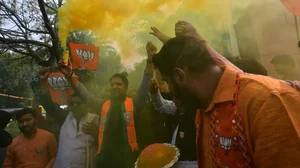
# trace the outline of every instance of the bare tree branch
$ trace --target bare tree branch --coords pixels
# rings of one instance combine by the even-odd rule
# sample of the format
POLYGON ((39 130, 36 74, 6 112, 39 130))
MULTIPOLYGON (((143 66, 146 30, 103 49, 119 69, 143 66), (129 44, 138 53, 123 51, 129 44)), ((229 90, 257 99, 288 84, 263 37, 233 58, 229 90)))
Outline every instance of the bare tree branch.
POLYGON ((44 3, 45 6, 55 12, 57 12, 57 9, 56 9, 52 7, 46 3, 44 3))
POLYGON ((31 53, 27 53, 27 52, 21 50, 9 45, 10 50, 12 50, 12 51, 20 54, 25 56, 26 55, 31 57, 37 61, 37 62, 41 62, 43 60, 36 54, 32 55, 31 53))
POLYGON ((0 30, 0 34, 2 34, 8 36, 23 37, 23 33, 21 32, 16 31, 8 29, 2 28, 0 30))
POLYGON ((30 29, 24 25, 22 19, 14 12, 16 11, 14 11, 7 6, 4 2, 0 1, 0 7, 3 6, 7 12, 8 12, 15 17, 18 22, 18 23, 22 28, 27 30, 27 31, 35 33, 47 34, 49 33, 45 31, 41 31, 35 30, 30 29))
POLYGON ((53 51, 50 50, 51 54, 51 56, 56 56, 53 58, 54 57, 49 58, 52 59, 56 58, 56 60, 59 60, 59 46, 58 48, 59 41, 57 35, 51 26, 50 21, 47 14, 45 9, 44 2, 43 0, 38 0, 38 5, 39 3, 40 10, 42 14, 44 22, 46 28, 49 32, 52 39, 52 45, 53 51))
MULTIPOLYGON (((27 51, 32 55, 35 57, 40 57, 38 55, 34 53, 29 44, 30 43, 25 43, 27 51)), ((29 41, 28 38, 28 32, 26 31, 24 35, 25 39, 25 40, 29 41)))
POLYGON ((56 2, 54 1, 56 0, 52 0, 52 2, 56 9, 58 9, 58 6, 56 2))
POLYGON ((4 13, 6 13, 7 18, 11 20, 13 22, 14 22, 17 27, 23 32, 24 32, 22 28, 22 24, 21 26, 20 22, 17 21, 14 17, 14 15, 12 15, 8 12, 10 11, 4 11, 4 13))
POLYGON ((61 7, 63 2, 63 0, 58 0, 58 7, 61 7))
POLYGON ((60 50, 58 37, 57 30, 55 23, 57 22, 57 12, 59 7, 63 5, 63 0, 40 0, 36 1, 30 0, 26 0, 16 1, 17 5, 10 7, 10 0, 0 0, 0 12, 2 23, 5 26, 0 27, 0 44, 1 52, 10 51, 21 54, 23 56, 30 57, 34 60, 38 62, 39 64, 46 61, 52 64, 55 64, 55 60, 59 60, 59 50, 60 50))
POLYGON ((51 48, 51 46, 49 45, 38 41, 25 39, 8 39, 1 37, 0 38, 0 42, 2 42, 4 44, 10 44, 21 43, 28 44, 28 43, 36 45, 43 46, 49 48, 51 48))
POLYGON ((19 60, 30 57, 27 55, 25 55, 25 56, 17 58, 8 59, 7 61, 14 61, 19 60))
POLYGON ((8 50, 8 49, 4 47, 3 48, 1 44, 0 49, 0 54, 3 54, 7 52, 8 50))
POLYGON ((43 19, 45 26, 48 31, 50 35, 53 39, 56 39, 57 37, 54 32, 51 26, 50 21, 46 12, 44 4, 45 4, 43 0, 38 0, 39 5, 41 13, 42 13, 43 19))

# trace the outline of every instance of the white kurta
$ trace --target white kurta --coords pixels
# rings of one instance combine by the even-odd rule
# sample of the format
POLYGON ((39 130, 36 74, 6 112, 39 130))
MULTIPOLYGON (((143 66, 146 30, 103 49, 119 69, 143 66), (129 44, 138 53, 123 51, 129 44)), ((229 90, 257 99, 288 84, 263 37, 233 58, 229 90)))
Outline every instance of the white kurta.
POLYGON ((96 166, 92 164, 92 159, 96 152, 97 147, 97 143, 94 137, 90 135, 84 134, 82 131, 82 125, 86 123, 94 123, 99 126, 99 115, 87 113, 80 121, 79 124, 79 129, 77 133, 77 123, 75 118, 72 112, 70 112, 63 124, 60 131, 59 142, 57 157, 56 161, 53 168, 86 168, 87 158, 89 154, 89 167, 96 166), (87 149, 89 149, 89 153, 87 153, 87 149))

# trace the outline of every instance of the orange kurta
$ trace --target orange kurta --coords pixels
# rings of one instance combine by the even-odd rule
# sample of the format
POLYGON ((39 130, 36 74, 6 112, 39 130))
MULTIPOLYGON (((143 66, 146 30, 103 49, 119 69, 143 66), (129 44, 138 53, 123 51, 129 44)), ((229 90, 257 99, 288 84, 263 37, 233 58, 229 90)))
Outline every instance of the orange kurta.
MULTIPOLYGON (((279 168, 292 167, 290 168, 299 167, 300 163, 300 94, 294 89, 278 80, 263 76, 242 74, 240 76, 240 88, 238 91, 238 108, 243 117, 245 128, 246 137, 248 142, 249 148, 254 160, 255 167, 269 168, 270 167, 279 168)), ((210 126, 210 116, 215 109, 215 105, 231 101, 233 101, 233 95, 235 87, 236 75, 237 71, 227 66, 216 90, 212 101, 209 107, 202 114, 201 128, 199 138, 199 160, 201 167, 206 168, 214 167, 213 166, 211 155, 210 140, 211 131, 210 126)), ((222 108, 217 110, 221 112, 222 108)))
POLYGON ((25 138, 23 134, 20 135, 13 140, 12 144, 8 147, 5 160, 3 166, 3 168, 45 168, 51 159, 56 157, 57 149, 57 144, 54 135, 46 131, 39 129, 37 129, 36 135, 31 139, 29 139, 25 138))

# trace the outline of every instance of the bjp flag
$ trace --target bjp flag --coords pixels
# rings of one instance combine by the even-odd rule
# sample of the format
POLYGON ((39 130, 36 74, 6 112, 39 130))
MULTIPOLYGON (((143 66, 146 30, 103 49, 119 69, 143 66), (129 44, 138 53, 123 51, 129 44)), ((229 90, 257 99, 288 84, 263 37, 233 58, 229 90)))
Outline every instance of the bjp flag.
POLYGON ((74 92, 72 89, 71 84, 65 78, 64 74, 63 74, 59 72, 51 72, 48 78, 48 84, 51 97, 53 101, 59 104, 66 104, 70 101, 71 97, 74 92))
POLYGON ((282 3, 288 10, 290 12, 295 16, 300 16, 300 0, 281 0, 282 3))
POLYGON ((69 43, 72 59, 72 64, 74 69, 79 68, 86 68, 92 70, 96 70, 99 60, 99 48, 94 46, 81 44, 69 43))

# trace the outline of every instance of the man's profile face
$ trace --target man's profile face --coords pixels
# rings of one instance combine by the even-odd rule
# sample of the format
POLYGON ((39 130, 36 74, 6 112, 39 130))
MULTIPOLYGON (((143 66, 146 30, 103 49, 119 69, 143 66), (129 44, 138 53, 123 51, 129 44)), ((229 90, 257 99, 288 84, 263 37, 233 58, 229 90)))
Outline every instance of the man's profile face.
POLYGON ((19 118, 18 123, 19 128, 22 133, 25 134, 29 134, 33 132, 35 127, 36 127, 36 120, 33 116, 32 114, 26 114, 19 118))
POLYGON ((116 97, 123 95, 126 95, 127 89, 125 86, 125 85, 121 78, 117 77, 113 77, 115 78, 112 78, 110 82, 111 86, 111 96, 116 97))
POLYGON ((169 86, 169 89, 173 96, 173 102, 177 105, 175 106, 180 106, 182 102, 181 100, 181 96, 180 98, 179 94, 181 90, 174 80, 172 80, 172 78, 165 75, 164 74, 164 79, 165 79, 169 86))
POLYGON ((175 81, 173 77, 170 77, 162 74, 163 77, 167 82, 169 86, 170 91, 173 95, 173 101, 179 109, 180 108, 186 108, 190 106, 196 106, 197 101, 195 99, 195 95, 192 93, 191 92, 188 86, 186 85, 179 84, 175 81))

